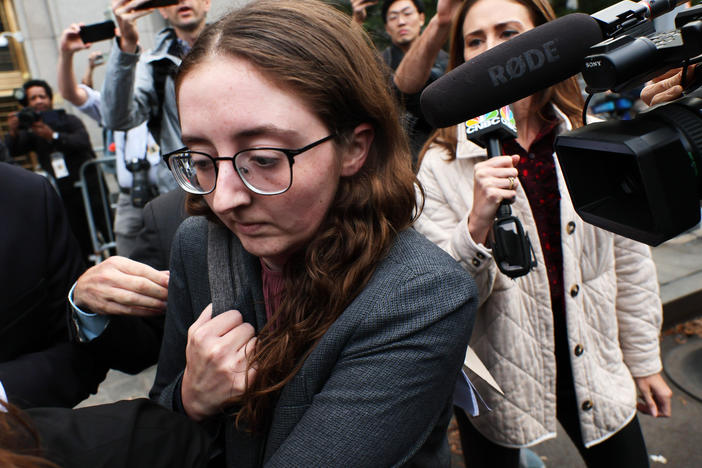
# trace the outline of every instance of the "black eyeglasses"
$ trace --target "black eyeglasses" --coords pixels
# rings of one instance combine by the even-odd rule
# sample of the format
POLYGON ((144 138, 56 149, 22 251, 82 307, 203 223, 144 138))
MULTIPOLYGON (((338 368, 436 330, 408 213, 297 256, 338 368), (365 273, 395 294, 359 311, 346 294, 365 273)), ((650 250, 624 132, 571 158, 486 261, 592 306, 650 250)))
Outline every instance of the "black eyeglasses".
POLYGON ((283 193, 288 190, 292 183, 292 168, 294 157, 319 145, 335 137, 334 133, 299 149, 270 148, 266 147, 245 149, 238 152, 232 157, 213 157, 208 154, 184 148, 164 155, 163 158, 181 188, 190 193, 203 195, 211 193, 216 187, 218 171, 217 161, 231 161, 236 171, 245 185, 253 192, 263 195, 274 195, 283 193))

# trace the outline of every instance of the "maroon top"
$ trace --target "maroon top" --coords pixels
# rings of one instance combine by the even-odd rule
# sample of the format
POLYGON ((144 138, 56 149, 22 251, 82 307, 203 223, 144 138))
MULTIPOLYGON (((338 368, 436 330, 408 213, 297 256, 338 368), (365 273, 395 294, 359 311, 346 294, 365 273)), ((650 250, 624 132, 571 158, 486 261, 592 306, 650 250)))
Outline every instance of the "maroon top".
POLYGON ((560 196, 553 154, 554 150, 553 146, 559 122, 554 119, 545 124, 531 145, 528 151, 524 149, 514 140, 510 140, 503 143, 503 153, 508 155, 517 154, 521 156, 518 166, 520 184, 524 190, 529 202, 536 225, 543 253, 549 281, 553 312, 564 310, 563 261, 561 242, 560 196))
POLYGON ((262 273, 262 287, 267 319, 270 320, 273 314, 279 307, 281 300, 281 294, 283 287, 283 275, 282 271, 274 271, 268 268, 261 259, 262 273))

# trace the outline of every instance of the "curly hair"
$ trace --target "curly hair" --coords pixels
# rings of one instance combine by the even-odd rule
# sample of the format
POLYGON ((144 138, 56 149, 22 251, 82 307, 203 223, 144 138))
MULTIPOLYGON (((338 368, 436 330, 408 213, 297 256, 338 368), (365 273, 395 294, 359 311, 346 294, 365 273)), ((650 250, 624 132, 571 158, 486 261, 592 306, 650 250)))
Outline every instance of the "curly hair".
MULTIPOLYGON (((582 126, 582 110, 584 103, 580 88, 575 77, 571 77, 537 94, 536 108, 542 117, 549 104, 553 104, 565 113, 574 128, 582 126)), ((466 0, 454 16, 449 41, 449 59, 447 72, 465 63, 464 50, 463 24, 469 11, 479 0, 466 0)), ((509 0, 526 7, 535 27, 556 19, 555 13, 548 0, 509 0)), ((447 128, 437 129, 426 142, 420 154, 420 165, 422 157, 431 144, 436 144, 446 149, 453 159, 455 155, 457 142, 456 127, 452 126, 447 128)))
MULTIPOLYGON (((389 91, 388 79, 368 36, 344 14, 318 0, 259 0, 232 12, 204 30, 181 65, 176 80, 176 92, 188 74, 209 57, 228 56, 246 60, 275 84, 301 98, 337 137, 334 141, 336 151, 343 151, 354 129, 361 123, 371 123, 375 136, 364 165, 355 175, 341 178, 335 197, 317 233, 307 246, 293 255, 284 268, 284 291, 281 305, 258 335, 258 343, 252 361, 258 372, 237 403, 241 406, 236 422, 245 421, 250 428, 260 429, 268 417, 277 393, 295 374, 321 337, 369 281, 376 267, 389 250, 398 232, 410 227, 419 213, 415 188, 419 186, 412 169, 407 139, 401 127, 398 111, 389 91)), ((201 196, 188 195, 188 211, 216 222, 216 217, 201 196)))

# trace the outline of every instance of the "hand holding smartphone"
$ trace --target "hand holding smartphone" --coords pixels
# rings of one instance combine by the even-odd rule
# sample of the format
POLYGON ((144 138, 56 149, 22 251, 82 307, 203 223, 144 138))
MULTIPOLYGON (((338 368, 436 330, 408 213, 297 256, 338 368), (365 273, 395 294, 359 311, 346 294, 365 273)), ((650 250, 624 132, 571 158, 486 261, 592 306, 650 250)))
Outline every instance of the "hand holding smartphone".
POLYGON ((115 23, 111 20, 80 27, 79 34, 82 41, 86 44, 109 39, 115 36, 115 23))

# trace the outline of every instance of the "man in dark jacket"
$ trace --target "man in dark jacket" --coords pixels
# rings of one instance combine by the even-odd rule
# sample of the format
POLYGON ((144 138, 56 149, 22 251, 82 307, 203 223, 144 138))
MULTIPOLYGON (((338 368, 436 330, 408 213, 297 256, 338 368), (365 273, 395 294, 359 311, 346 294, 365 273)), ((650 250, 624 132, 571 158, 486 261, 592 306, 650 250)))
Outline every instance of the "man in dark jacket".
MULTIPOLYGON (((60 198, 46 178, 16 166, 0 162, 0 218, 3 224, 0 230, 0 363, 0 381, 13 402, 21 406, 41 404, 54 405, 69 401, 68 395, 74 394, 77 381, 101 381, 107 369, 97 369, 91 355, 81 353, 79 347, 69 342, 69 333, 66 317, 66 293, 84 269, 79 247, 69 227, 60 198), (60 366, 61 361, 70 363, 69 372, 60 366), (76 378, 68 377, 74 371, 76 378)), ((98 387, 96 383, 84 390, 83 398, 98 387)))
POLYGON ((16 156, 32 151, 36 153, 42 170, 51 177, 61 196, 71 226, 86 259, 93 250, 81 192, 74 184, 80 179, 80 169, 82 164, 94 158, 89 136, 82 122, 76 117, 61 110, 54 110, 52 102, 53 95, 51 87, 43 80, 31 80, 24 83, 23 88, 25 97, 21 102, 25 107, 19 112, 10 116, 8 120, 9 131, 5 143, 11 155, 16 156))

